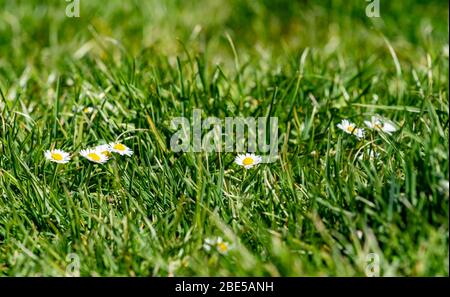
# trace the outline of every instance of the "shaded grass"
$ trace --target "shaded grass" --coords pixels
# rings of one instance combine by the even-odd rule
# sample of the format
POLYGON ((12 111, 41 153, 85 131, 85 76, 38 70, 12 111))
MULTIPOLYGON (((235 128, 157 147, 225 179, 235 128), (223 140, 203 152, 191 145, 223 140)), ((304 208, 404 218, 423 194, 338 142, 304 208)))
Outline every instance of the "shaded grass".
POLYGON ((80 275, 365 275, 367 254, 376 252, 381 258, 381 275, 448 275, 448 185, 448 122, 448 4, 443 1, 382 3, 382 19, 375 20, 364 17, 365 3, 331 0, 320 6, 306 1, 231 1, 225 6, 214 0, 191 5, 180 1, 157 2, 83 1, 79 20, 64 17, 64 4, 2 1, 0 28, 0 258, 0 275, 65 275, 71 252, 80 257, 80 275), (234 153, 175 153, 170 150, 171 118, 191 115, 194 108, 202 108, 202 116, 278 116, 280 160, 245 172, 233 164, 234 153), (135 151, 133 158, 115 158, 105 165, 92 165, 76 156, 72 162, 64 166, 47 163, 42 154, 52 146, 71 151, 118 139, 135 151), (372 132, 360 143, 335 127, 345 117, 360 125, 373 114, 380 114, 398 123, 399 131, 392 136, 372 132), (201 248, 205 237, 220 236, 237 245, 228 255, 208 254, 201 248), (357 152, 372 146, 380 153, 379 158, 358 160, 357 152), (93 106, 93 114, 77 112, 79 106, 93 106))

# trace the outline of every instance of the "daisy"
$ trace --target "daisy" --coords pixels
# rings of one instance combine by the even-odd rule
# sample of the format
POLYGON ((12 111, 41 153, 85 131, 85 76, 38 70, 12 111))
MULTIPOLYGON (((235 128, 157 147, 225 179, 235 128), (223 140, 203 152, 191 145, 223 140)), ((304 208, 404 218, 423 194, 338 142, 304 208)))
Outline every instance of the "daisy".
POLYGON ((254 166, 259 164, 262 160, 261 156, 256 155, 252 153, 246 153, 245 155, 243 154, 238 155, 235 159, 235 163, 239 165, 244 167, 246 169, 252 168, 254 166))
POLYGON ((227 254, 230 249, 231 251, 232 247, 228 242, 224 241, 223 240, 221 237, 216 238, 218 239, 213 239, 209 238, 205 239, 205 244, 204 242, 203 247, 207 252, 211 251, 212 248, 215 248, 219 253, 223 254, 227 254))
POLYGON ((95 149, 85 149, 87 150, 82 150, 80 151, 80 155, 92 162, 102 164, 106 162, 109 158, 105 155, 99 151, 95 149))
POLYGON ((130 156, 134 153, 133 152, 131 149, 124 145, 120 143, 109 143, 110 151, 111 152, 117 153, 123 156, 124 155, 130 156))
POLYGON ((355 124, 350 122, 347 120, 342 120, 341 123, 337 124, 338 129, 339 128, 348 134, 350 134, 354 135, 358 138, 360 139, 364 137, 364 129, 360 128, 357 128, 355 124))
POLYGON ((95 147, 95 150, 100 153, 104 155, 109 158, 110 156, 111 158, 111 150, 109 145, 107 144, 102 144, 104 145, 99 145, 95 147))
POLYGON ((363 160, 366 155, 366 157, 371 160, 378 158, 379 158, 380 154, 372 149, 368 148, 366 151, 366 153, 364 157, 364 152, 361 152, 358 158, 359 160, 363 160))
POLYGON ((52 149, 54 150, 47 150, 45 153, 45 155, 46 159, 50 160, 50 161, 62 164, 65 164, 69 162, 71 158, 69 154, 70 153, 65 152, 62 150, 56 149, 52 149))
POLYGON ((372 116, 370 121, 367 120, 363 122, 370 128, 370 129, 382 131, 390 135, 397 130, 395 126, 392 123, 388 122, 377 116, 372 116))

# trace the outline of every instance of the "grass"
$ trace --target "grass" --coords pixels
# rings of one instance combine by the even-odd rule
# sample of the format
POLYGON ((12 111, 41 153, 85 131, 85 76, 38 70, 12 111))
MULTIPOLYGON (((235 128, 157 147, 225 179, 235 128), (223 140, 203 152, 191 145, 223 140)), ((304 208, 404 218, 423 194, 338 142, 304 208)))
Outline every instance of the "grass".
POLYGON ((381 1, 381 18, 366 18, 364 1, 334 0, 316 4, 311 1, 215 1, 81 1, 80 18, 65 17, 65 1, 0 1, 0 276, 65 276, 76 258, 81 276, 246 276, 366 276, 368 253, 378 254, 381 276, 448 276, 449 193, 448 1, 381 1), (245 170, 233 163, 235 153, 175 153, 170 150, 171 118, 190 114, 195 107, 203 110, 202 116, 276 116, 279 120, 279 161, 245 170), (335 127, 344 118, 363 126, 363 121, 376 113, 390 119, 400 127, 392 136, 369 131, 361 142, 335 127), (115 157, 104 165, 94 165, 76 155, 83 148, 118 139, 134 150, 132 158, 115 157), (204 239, 220 236, 235 247, 226 255, 203 250, 204 239), (59 165, 45 161, 44 152, 52 147, 75 153, 71 163, 59 165), (370 146, 378 151, 379 157, 359 159, 357 154, 370 146), (76 112, 79 106, 94 107, 93 113, 76 112))

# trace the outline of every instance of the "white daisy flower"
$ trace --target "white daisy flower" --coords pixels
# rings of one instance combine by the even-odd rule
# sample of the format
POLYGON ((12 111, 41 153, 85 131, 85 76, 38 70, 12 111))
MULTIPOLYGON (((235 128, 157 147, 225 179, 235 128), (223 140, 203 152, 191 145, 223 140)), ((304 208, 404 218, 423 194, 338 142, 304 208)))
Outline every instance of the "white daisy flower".
POLYGON ((52 149, 54 150, 47 150, 44 155, 48 160, 56 163, 65 164, 69 162, 71 158, 69 154, 70 153, 65 152, 62 150, 56 149, 52 149))
POLYGON ((109 145, 107 144, 102 144, 104 145, 99 145, 95 147, 95 150, 100 153, 104 155, 109 158, 111 157, 111 149, 109 145))
POLYGON ((232 249, 232 247, 228 242, 224 241, 223 241, 221 237, 218 237, 216 244, 216 248, 219 253, 223 254, 227 254, 230 249, 232 249))
POLYGON ((211 251, 212 248, 215 248, 219 253, 223 254, 227 254, 229 250, 230 250, 233 248, 229 243, 225 241, 220 237, 216 238, 218 239, 213 239, 209 238, 205 239, 205 244, 204 242, 203 247, 207 252, 211 251))
POLYGON ((338 129, 339 128, 348 134, 351 134, 355 136, 360 139, 364 137, 364 129, 356 127, 356 125, 355 124, 348 121, 348 120, 345 119, 340 122, 342 123, 337 124, 338 129))
POLYGON ((134 153, 133 152, 131 149, 124 145, 120 143, 109 143, 110 151, 111 152, 117 153, 123 156, 124 155, 130 156, 134 153))
POLYGON ((246 153, 245 155, 243 154, 238 155, 235 159, 235 163, 239 165, 244 167, 246 169, 252 168, 254 166, 258 165, 262 160, 261 156, 256 155, 252 153, 246 153))
POLYGON ((80 155, 92 162, 102 164, 108 161, 109 157, 108 157, 99 151, 95 149, 85 149, 87 150, 82 150, 80 151, 80 155))
POLYGON ((208 252, 212 249, 211 248, 215 245, 215 240, 210 238, 206 238, 204 243, 203 246, 204 250, 208 252))
POLYGON ((391 123, 377 116, 372 116, 370 121, 367 120, 363 122, 367 125, 365 126, 369 127, 371 129, 381 131, 390 135, 398 129, 391 123))

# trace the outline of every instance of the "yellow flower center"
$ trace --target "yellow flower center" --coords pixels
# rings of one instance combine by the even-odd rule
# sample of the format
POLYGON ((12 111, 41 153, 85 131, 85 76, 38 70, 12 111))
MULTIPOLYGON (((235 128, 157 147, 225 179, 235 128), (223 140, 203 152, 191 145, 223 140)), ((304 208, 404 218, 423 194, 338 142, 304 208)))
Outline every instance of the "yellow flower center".
POLYGON ((228 249, 228 247, 226 243, 222 242, 220 243, 218 243, 217 246, 218 250, 220 250, 222 252, 226 252, 228 249))
POLYGON ((86 113, 88 113, 90 110, 88 107, 86 108, 84 108, 83 112, 86 113))
POLYGON ((127 148, 122 144, 116 144, 112 147, 115 149, 121 151, 123 151, 127 148))
POLYGON ((53 159, 57 161, 61 161, 63 160, 63 156, 61 154, 57 153, 51 153, 52 160, 53 159))
POLYGON ((348 132, 353 133, 356 131, 356 127, 354 126, 348 126, 347 129, 348 132))
POLYGON ((243 164, 246 165, 252 165, 254 162, 253 158, 249 157, 247 157, 243 159, 243 164))
POLYGON ((108 157, 112 154, 107 150, 100 152, 107 157, 108 157))
POLYGON ((100 156, 98 154, 94 153, 89 153, 87 156, 91 159, 97 162, 101 160, 100 156))

